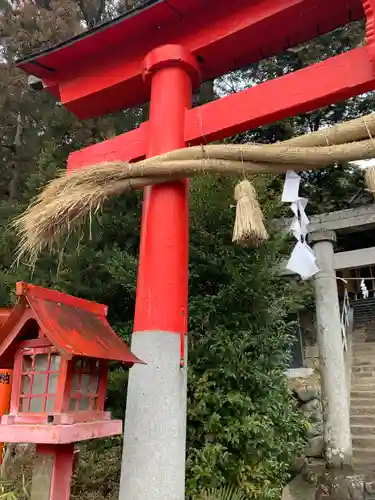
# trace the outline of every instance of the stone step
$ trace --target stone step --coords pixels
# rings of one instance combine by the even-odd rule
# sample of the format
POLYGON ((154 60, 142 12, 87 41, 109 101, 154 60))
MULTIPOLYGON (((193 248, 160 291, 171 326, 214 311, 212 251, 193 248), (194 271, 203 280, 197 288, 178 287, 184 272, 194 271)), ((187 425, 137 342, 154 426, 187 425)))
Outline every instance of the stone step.
POLYGON ((364 371, 352 373, 352 380, 357 380, 362 382, 362 379, 370 379, 375 378, 375 372, 371 371, 364 371))
POLYGON ((353 356, 352 365, 353 367, 360 366, 360 364, 358 363, 369 365, 374 365, 375 363, 375 351, 373 354, 372 352, 356 353, 354 351, 353 356))
POLYGON ((355 384, 353 385, 352 386, 352 390, 353 392, 364 391, 371 392, 375 390, 375 385, 373 384, 355 384))
POLYGON ((361 390, 366 390, 365 388, 367 385, 369 391, 374 391, 375 389, 375 376, 374 378, 368 377, 356 378, 352 377, 351 382, 351 390, 354 390, 354 387, 358 386, 360 391, 361 390))
POLYGON ((362 449, 353 447, 353 456, 354 460, 359 459, 363 462, 369 460, 367 461, 372 461, 375 465, 375 448, 364 448, 362 449))
POLYGON ((359 383, 352 384, 351 390, 354 392, 360 391, 364 391, 371 392, 375 390, 375 385, 373 382, 372 384, 367 382, 368 383, 362 384, 357 384, 359 383))
POLYGON ((369 353, 365 354, 359 355, 358 354, 353 356, 352 365, 353 366, 372 365, 375 363, 375 354, 369 353))
MULTIPOLYGON (((359 475, 366 479, 367 481, 370 480, 372 481, 374 477, 374 473, 375 469, 372 461, 362 462, 363 461, 357 462, 353 460, 353 470, 351 475, 354 475, 353 474, 357 476, 359 475)), ((362 497, 361 495, 360 499, 366 498, 369 500, 374 500, 374 496, 370 496, 362 497)), ((343 497, 346 498, 348 497, 343 497)))
POLYGON ((355 473, 360 474, 368 475, 369 474, 373 475, 375 470, 375 463, 372 459, 368 461, 357 460, 353 460, 353 466, 355 473))
POLYGON ((351 425, 351 429, 352 435, 359 436, 357 437, 361 437, 364 435, 369 435, 373 438, 375 438, 375 424, 373 425, 351 425))
POLYGON ((359 356, 366 355, 366 356, 375 354, 375 344, 371 343, 362 343, 364 344, 360 344, 354 345, 352 347, 352 351, 354 355, 355 356, 359 356))
POLYGON ((350 395, 351 399, 361 398, 370 399, 375 399, 375 388, 372 390, 351 390, 351 391, 350 395))
POLYGON ((366 358, 370 359, 375 357, 375 348, 363 345, 363 349, 358 349, 360 348, 353 347, 352 352, 353 356, 355 359, 360 358, 366 358))
POLYGON ((362 426, 368 425, 369 426, 374 425, 375 427, 375 416, 371 415, 351 415, 350 417, 350 421, 351 425, 362 426))
POLYGON ((361 365, 356 365, 352 367, 352 373, 354 374, 369 372, 374 371, 375 373, 375 363, 367 364, 368 363, 361 365))
POLYGON ((375 365, 372 361, 371 365, 370 363, 365 363, 354 365, 352 367, 352 376, 357 374, 360 373, 368 373, 375 372, 375 365))
MULTIPOLYGON (((374 454, 374 460, 375 458, 375 436, 367 435, 368 436, 361 435, 363 436, 357 436, 357 435, 352 438, 352 443, 354 448, 360 449, 362 450, 366 449, 370 449, 373 450, 374 454)), ((375 459, 374 462, 375 464, 375 459)))
POLYGON ((369 399, 353 397, 351 399, 351 407, 368 407, 375 406, 375 398, 371 398, 369 399))
POLYGON ((366 407, 351 407, 351 415, 365 416, 370 415, 374 415, 375 417, 375 404, 374 406, 366 407))

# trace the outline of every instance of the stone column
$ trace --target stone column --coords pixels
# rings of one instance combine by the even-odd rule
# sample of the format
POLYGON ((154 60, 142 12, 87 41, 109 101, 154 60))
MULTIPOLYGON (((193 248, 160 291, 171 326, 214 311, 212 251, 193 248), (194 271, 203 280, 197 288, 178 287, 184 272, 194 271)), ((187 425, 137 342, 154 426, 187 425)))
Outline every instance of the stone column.
POLYGON ((320 270, 315 277, 317 338, 319 351, 322 391, 322 400, 324 415, 324 438, 327 461, 334 467, 341 467, 345 464, 351 464, 352 458, 352 447, 350 425, 350 407, 341 328, 336 275, 334 260, 334 245, 336 238, 334 231, 323 231, 310 234, 309 239, 315 252, 317 264, 320 270))

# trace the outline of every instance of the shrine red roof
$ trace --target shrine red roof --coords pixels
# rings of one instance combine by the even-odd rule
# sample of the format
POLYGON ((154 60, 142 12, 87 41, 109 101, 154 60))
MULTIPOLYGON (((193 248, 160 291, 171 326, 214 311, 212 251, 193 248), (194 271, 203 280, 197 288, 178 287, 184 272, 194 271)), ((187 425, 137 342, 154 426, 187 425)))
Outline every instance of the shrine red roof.
POLYGON ((32 318, 36 320, 43 333, 62 355, 70 358, 74 355, 111 360, 121 361, 127 364, 142 363, 137 357, 132 354, 125 343, 112 329, 106 319, 107 307, 103 305, 52 290, 21 282, 16 286, 16 292, 19 299, 15 307, 5 323, 0 329, 0 356, 6 351, 17 337, 26 320, 32 318))
POLYGON ((232 0, 229 6, 227 0, 215 0, 215 9, 210 0, 145 0, 142 6, 51 48, 18 60, 18 66, 28 73, 41 78, 47 90, 59 98, 64 105, 80 118, 88 118, 142 103, 148 100, 149 92, 142 79, 143 59, 149 51, 163 44, 182 44, 196 56, 200 63, 203 80, 215 78, 225 73, 282 52, 294 46, 353 21, 365 17, 361 0, 232 0))

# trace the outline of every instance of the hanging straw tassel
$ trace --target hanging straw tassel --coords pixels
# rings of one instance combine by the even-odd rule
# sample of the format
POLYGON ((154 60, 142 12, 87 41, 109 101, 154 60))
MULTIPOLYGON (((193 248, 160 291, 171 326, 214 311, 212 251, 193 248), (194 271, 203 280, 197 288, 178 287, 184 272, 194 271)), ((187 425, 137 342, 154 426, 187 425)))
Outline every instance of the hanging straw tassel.
POLYGON ((268 234, 263 221, 263 216, 257 197, 256 191, 250 181, 244 180, 236 185, 234 196, 237 203, 236 212, 236 216, 232 241, 244 246, 251 247, 259 247, 264 241, 268 239, 268 234))
POLYGON ((365 170, 365 182, 368 190, 375 196, 375 167, 373 166, 371 167, 367 167, 365 170))

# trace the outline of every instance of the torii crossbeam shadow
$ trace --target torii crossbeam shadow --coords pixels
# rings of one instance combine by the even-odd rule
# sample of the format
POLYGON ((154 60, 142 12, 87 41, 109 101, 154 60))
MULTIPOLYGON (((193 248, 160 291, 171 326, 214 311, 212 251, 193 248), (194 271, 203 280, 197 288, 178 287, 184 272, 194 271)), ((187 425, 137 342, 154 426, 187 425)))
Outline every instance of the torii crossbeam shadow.
MULTIPOLYGON (((41 86, 54 95, 72 112, 81 119, 98 116, 150 100, 150 119, 135 130, 71 154, 68 160, 68 170, 110 161, 133 161, 192 144, 216 140, 293 115, 309 111, 375 89, 374 0, 304 0, 231 0, 229 10, 227 0, 215 0, 215 8, 208 0, 148 0, 139 8, 62 44, 19 61, 18 66, 40 79, 41 86), (365 16, 367 20, 367 45, 309 67, 191 110, 192 91, 199 83, 277 53, 365 16)), ((136 304, 132 350, 149 364, 133 368, 129 381, 125 429, 120 500, 182 500, 184 496, 186 417, 186 351, 188 284, 188 182, 179 181, 146 188, 144 198, 136 304)))

